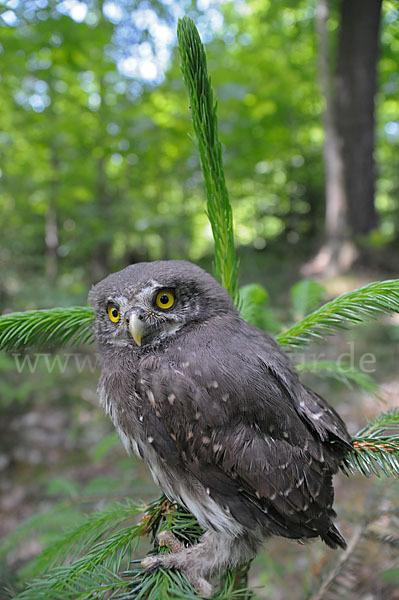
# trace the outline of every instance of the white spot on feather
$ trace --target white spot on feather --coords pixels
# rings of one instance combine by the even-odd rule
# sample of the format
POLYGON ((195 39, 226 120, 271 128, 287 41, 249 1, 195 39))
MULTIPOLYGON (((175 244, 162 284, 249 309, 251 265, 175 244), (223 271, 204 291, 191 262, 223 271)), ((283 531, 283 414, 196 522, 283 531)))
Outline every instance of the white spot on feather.
POLYGON ((150 390, 146 390, 146 394, 147 396, 149 401, 153 408, 155 408, 155 398, 153 392, 150 390))
POLYGON ((319 420, 323 415, 323 411, 316 413, 312 413, 312 418, 316 419, 314 420, 319 420))

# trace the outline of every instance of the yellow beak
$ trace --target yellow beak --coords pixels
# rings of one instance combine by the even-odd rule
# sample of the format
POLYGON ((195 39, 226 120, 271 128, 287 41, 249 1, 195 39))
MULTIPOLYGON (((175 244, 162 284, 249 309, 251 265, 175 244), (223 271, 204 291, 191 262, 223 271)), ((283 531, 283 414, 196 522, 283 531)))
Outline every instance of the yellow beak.
POLYGON ((132 313, 129 319, 129 330, 134 340, 138 346, 141 346, 141 342, 144 330, 145 330, 145 323, 134 313, 132 313))

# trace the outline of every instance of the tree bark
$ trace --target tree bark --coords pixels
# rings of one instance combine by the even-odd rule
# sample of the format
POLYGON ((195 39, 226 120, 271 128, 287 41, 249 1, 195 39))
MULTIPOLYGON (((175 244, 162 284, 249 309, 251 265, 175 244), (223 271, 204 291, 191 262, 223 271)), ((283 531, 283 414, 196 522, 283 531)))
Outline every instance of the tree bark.
POLYGON ((342 0, 340 8, 340 30, 338 44, 337 75, 336 80, 336 101, 337 129, 342 145, 341 149, 344 167, 344 182, 347 200, 347 221, 354 235, 368 234, 378 224, 374 203, 376 172, 373 152, 374 148, 375 107, 374 102, 377 86, 377 64, 379 52, 379 35, 382 0, 342 0))
POLYGON ((316 11, 316 28, 319 44, 319 69, 320 87, 325 99, 324 123, 325 135, 324 155, 325 167, 325 242, 315 258, 303 268, 304 275, 322 274, 333 275, 351 268, 359 253, 357 242, 358 237, 371 231, 377 224, 377 217, 374 205, 375 186, 374 137, 374 101, 377 85, 377 66, 382 0, 340 0, 340 21, 335 72, 335 78, 332 74, 328 32, 329 0, 318 0, 316 11))

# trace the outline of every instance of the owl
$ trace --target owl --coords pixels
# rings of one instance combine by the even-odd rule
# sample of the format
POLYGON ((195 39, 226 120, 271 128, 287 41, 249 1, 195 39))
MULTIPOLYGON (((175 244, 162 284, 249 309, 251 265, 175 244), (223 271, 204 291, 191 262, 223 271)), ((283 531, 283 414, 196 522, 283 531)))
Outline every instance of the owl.
POLYGON ((209 273, 186 261, 159 261, 135 264, 109 276, 92 288, 88 298, 95 311, 95 334, 102 370, 98 387, 100 402, 111 419, 128 453, 135 453, 147 464, 156 483, 168 497, 193 513, 205 532, 197 544, 190 547, 179 546, 174 553, 146 558, 142 564, 150 570, 158 567, 182 569, 201 595, 209 596, 213 590, 207 579, 221 570, 247 561, 254 556, 264 540, 273 535, 299 540, 320 537, 330 548, 345 547, 345 541, 334 524, 332 477, 352 445, 345 424, 327 402, 302 384, 287 357, 273 338, 243 320, 225 289, 209 273))

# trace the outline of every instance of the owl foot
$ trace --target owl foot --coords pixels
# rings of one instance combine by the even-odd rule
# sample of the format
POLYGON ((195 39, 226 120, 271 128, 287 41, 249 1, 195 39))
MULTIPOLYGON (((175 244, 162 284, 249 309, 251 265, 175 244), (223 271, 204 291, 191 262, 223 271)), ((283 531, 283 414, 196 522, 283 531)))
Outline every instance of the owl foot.
POLYGON ((184 549, 184 545, 169 531, 165 530, 159 533, 157 537, 158 545, 162 547, 166 547, 170 549, 172 553, 176 553, 184 549))
POLYGON ((159 568, 163 568, 167 569, 172 568, 176 568, 184 572, 191 585, 195 588, 200 596, 205 598, 209 598, 212 596, 213 586, 203 578, 182 567, 183 560, 178 560, 184 558, 184 552, 180 552, 172 549, 168 542, 180 544, 182 551, 184 547, 170 532, 161 532, 160 536, 157 537, 161 545, 171 548, 173 554, 159 556, 150 556, 143 559, 141 565, 150 572, 159 568), (159 539, 162 533, 169 534, 169 536, 161 536, 165 539, 159 539), (165 543, 166 539, 168 543, 165 543))

